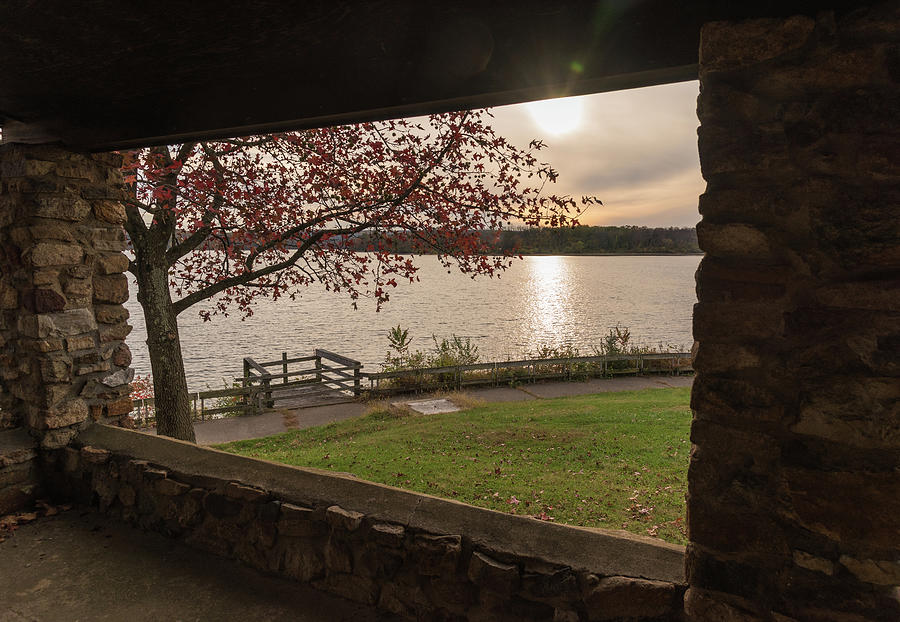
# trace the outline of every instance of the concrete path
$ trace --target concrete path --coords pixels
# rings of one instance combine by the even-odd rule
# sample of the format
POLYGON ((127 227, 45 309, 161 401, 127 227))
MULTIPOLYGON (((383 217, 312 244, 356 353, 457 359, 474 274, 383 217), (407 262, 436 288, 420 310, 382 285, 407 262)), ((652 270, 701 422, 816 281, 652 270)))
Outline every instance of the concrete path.
POLYGON ((300 584, 262 574, 237 563, 194 550, 161 535, 139 530, 78 507, 72 510, 22 526, 0 547, 0 622, 68 621, 129 622, 244 620, 248 621, 347 622, 367 622, 387 619, 367 607, 332 597, 300 584))
MULTIPOLYGON (((267 436, 291 430, 313 427, 362 415, 371 405, 358 402, 337 404, 286 411, 274 411, 255 416, 237 417, 196 423, 194 427, 198 444, 207 445, 267 436)), ((478 400, 489 402, 505 402, 544 399, 620 391, 630 391, 651 388, 666 388, 691 386, 694 376, 628 376, 590 379, 584 382, 551 382, 528 384, 512 387, 468 388, 464 393, 478 400)), ((430 395, 408 395, 385 398, 389 402, 408 401, 418 401, 429 399, 430 395)))

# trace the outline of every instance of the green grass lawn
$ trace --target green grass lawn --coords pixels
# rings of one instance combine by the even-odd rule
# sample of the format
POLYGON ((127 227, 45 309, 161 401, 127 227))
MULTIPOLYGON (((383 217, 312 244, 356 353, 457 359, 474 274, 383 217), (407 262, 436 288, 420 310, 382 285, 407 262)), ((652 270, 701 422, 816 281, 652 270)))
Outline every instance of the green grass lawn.
POLYGON ((684 523, 690 424, 689 387, 591 395, 548 400, 486 404, 455 413, 436 415, 403 414, 382 408, 360 418, 274 436, 220 445, 221 450, 288 464, 348 472, 363 479, 448 498, 491 509, 574 525, 622 529, 676 543, 686 542, 684 523))

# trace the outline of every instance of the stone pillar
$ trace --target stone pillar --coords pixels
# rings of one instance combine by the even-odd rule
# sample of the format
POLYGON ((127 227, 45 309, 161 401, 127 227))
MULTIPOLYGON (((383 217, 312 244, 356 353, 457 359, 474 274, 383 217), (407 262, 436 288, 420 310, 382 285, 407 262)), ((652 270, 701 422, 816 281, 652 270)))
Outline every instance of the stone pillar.
POLYGON ((59 146, 0 144, 0 429, 24 427, 47 448, 65 445, 89 420, 115 420, 130 412, 129 386, 132 376, 130 351, 124 341, 131 328, 126 322, 128 313, 121 304, 128 298, 125 247, 123 193, 118 154, 89 155, 73 152, 59 146))
POLYGON ((900 10, 895 2, 842 15, 707 24, 702 31, 700 60, 699 141, 702 170, 709 187, 700 200, 699 242, 706 254, 698 271, 694 334, 699 343, 693 396, 692 454, 689 475, 687 576, 686 612, 692 621, 900 620, 900 240, 900 10))

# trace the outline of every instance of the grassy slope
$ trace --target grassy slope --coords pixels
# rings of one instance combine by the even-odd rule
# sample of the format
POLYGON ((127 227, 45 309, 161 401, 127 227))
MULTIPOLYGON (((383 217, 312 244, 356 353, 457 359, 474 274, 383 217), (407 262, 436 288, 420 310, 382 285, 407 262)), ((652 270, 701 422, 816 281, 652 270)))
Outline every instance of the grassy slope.
POLYGON ((515 403, 494 403, 451 414, 423 416, 377 410, 364 417, 321 427, 219 446, 224 450, 289 464, 350 472, 363 479, 458 500, 478 506, 576 525, 623 529, 677 543, 685 543, 684 521, 690 422, 689 388, 614 393, 515 403))

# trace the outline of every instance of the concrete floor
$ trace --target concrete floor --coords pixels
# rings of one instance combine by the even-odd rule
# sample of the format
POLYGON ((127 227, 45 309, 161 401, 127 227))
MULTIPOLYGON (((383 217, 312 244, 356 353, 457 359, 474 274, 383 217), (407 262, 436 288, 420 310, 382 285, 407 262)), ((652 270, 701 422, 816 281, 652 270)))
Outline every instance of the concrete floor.
POLYGON ((332 597, 299 584, 265 575, 238 564, 187 547, 158 534, 144 532, 78 507, 53 517, 42 518, 21 527, 0 546, 0 622, 63 622, 108 621, 112 622, 225 621, 365 622, 383 620, 370 608, 332 597))
MULTIPOLYGON (((359 416, 367 410, 368 405, 357 401, 323 406, 317 406, 295 410, 275 411, 254 416, 236 417, 195 423, 194 427, 198 445, 207 445, 267 436, 291 430, 312 427, 359 416)), ((468 388, 462 392, 473 398, 487 402, 521 401, 653 388, 690 387, 694 376, 655 375, 651 376, 624 376, 612 378, 596 378, 581 382, 549 382, 500 387, 468 388)), ((403 395, 386 398, 388 402, 419 401, 432 397, 428 395, 403 395)))

